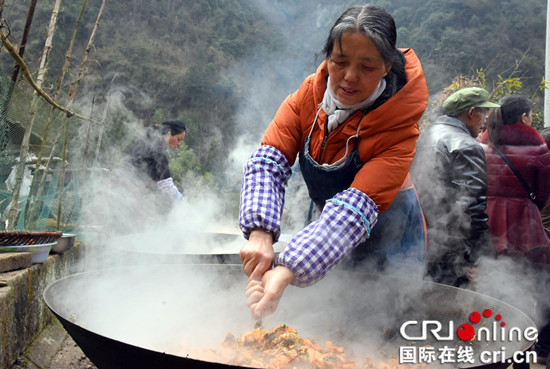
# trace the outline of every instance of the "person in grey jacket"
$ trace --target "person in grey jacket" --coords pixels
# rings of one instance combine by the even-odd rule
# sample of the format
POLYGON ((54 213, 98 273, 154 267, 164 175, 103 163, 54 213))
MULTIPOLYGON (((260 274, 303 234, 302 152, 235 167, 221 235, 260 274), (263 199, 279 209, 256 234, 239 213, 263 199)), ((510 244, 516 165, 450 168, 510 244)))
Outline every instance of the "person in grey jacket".
POLYGON ((490 108, 500 106, 488 101, 489 95, 485 89, 472 87, 459 90, 447 98, 442 105, 444 114, 436 118, 425 131, 421 133, 416 147, 417 151, 411 167, 411 174, 415 183, 427 226, 427 264, 426 277, 432 281, 459 287, 464 286, 469 282, 468 274, 473 266, 477 255, 487 248, 489 239, 486 208, 487 202, 487 177, 484 151, 476 139, 485 123, 490 108))

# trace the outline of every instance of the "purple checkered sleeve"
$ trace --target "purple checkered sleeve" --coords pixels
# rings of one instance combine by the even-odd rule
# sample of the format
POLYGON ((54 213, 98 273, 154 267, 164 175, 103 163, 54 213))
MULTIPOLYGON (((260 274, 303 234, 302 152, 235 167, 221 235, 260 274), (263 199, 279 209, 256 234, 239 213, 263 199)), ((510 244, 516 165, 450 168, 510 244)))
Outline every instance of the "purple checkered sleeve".
POLYGON ((378 217, 378 209, 375 203, 365 193, 353 188, 349 188, 327 201, 319 219, 313 222, 296 234, 284 251, 277 256, 275 264, 287 266, 295 275, 294 285, 302 287, 314 284, 321 279, 358 245, 370 236, 370 229, 376 224, 378 217))
POLYGON ((252 153, 245 165, 241 193, 239 220, 240 228, 247 240, 252 230, 260 229, 269 232, 273 235, 273 242, 277 241, 280 235, 280 221, 284 203, 285 185, 290 177, 292 171, 289 163, 285 156, 277 149, 268 145, 263 145, 252 153))

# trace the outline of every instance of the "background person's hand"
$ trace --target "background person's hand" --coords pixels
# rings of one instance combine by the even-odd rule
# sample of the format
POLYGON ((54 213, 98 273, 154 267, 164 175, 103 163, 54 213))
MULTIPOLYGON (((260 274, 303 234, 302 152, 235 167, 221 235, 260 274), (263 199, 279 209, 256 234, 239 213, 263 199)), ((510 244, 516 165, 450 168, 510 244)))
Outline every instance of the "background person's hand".
POLYGON ((479 269, 475 267, 470 267, 472 268, 468 268, 467 273, 468 278, 471 283, 477 283, 479 279, 480 276, 479 269))
POLYGON ((246 290, 247 301, 247 305, 250 309, 253 319, 258 320, 275 312, 277 308, 285 289, 295 278, 291 270, 283 266, 278 266, 273 269, 266 271, 261 281, 257 280, 249 280, 246 290))
POLYGON ((250 281, 256 280, 257 281, 261 280, 265 272, 271 268, 274 259, 273 240, 272 234, 261 230, 253 230, 250 235, 248 241, 241 249, 239 255, 242 261, 243 270, 248 277, 250 281))

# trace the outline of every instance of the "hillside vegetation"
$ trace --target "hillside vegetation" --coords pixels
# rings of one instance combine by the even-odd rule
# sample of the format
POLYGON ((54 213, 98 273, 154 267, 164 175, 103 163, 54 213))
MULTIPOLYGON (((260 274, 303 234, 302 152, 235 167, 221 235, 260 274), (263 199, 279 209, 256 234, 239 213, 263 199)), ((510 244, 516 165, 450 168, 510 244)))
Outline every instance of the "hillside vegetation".
MULTIPOLYGON (((190 169, 202 175, 225 172, 225 160, 241 141, 244 132, 250 135, 248 142, 257 142, 283 98, 296 89, 305 76, 313 72, 321 60, 318 53, 333 22, 351 2, 339 4, 326 0, 200 0, 118 0, 107 2, 78 100, 79 108, 91 114, 102 114, 104 104, 110 100, 107 133, 103 146, 125 149, 133 137, 132 124, 149 125, 171 116, 185 121, 189 128, 186 144, 176 154, 182 163, 175 170, 181 175, 190 169)), ((544 74, 546 2, 538 0, 501 0, 496 7, 495 0, 373 0, 394 15, 398 29, 398 47, 413 47, 423 63, 431 95, 435 96, 461 75, 476 78, 482 69, 488 89, 493 89, 501 79, 521 78, 521 92, 529 96, 536 94, 544 74)), ((63 0, 45 85, 50 94, 55 86, 82 3, 76 0, 63 0)), ((25 58, 31 70, 36 71, 53 0, 40 0, 38 5, 25 58)), ((71 77, 75 76, 100 5, 100 0, 88 0, 71 61, 71 77)), ((12 44, 19 44, 30 0, 5 0, 2 15, 8 25, 12 44)), ((9 75, 13 67, 11 56, 2 50, 0 57, 3 75, 9 75)), ((99 158, 105 166, 110 165, 112 151, 99 158)))

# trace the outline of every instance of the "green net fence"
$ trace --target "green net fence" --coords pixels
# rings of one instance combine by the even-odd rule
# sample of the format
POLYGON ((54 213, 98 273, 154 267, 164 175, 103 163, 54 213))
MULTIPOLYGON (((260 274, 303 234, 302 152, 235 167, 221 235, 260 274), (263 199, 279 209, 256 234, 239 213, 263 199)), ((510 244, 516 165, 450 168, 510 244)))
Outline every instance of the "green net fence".
MULTIPOLYGON (((76 148, 82 145, 80 132, 83 125, 92 124, 82 119, 70 117, 58 110, 54 110, 43 98, 36 96, 26 84, 21 82, 15 86, 6 75, 0 77, 0 93, 2 97, 0 119, 0 229, 23 230, 57 230, 70 231, 82 220, 80 192, 80 184, 89 174, 90 170, 83 158, 82 151, 76 148)), ((93 155, 86 155, 93 160, 93 155)))

